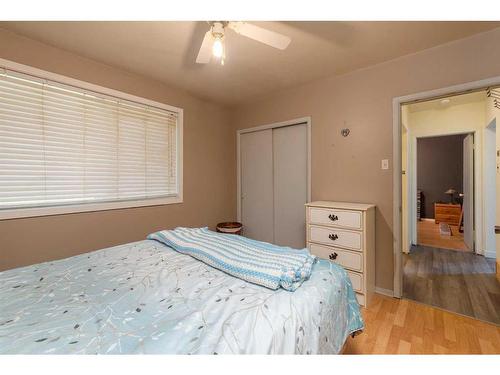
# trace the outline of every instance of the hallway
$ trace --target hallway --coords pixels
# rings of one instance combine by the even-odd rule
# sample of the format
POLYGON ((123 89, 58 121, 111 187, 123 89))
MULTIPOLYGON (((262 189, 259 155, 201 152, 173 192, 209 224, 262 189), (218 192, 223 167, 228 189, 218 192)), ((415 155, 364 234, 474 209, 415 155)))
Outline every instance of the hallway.
POLYGON ((500 283, 495 276, 495 260, 467 252, 441 249, 425 246, 413 246, 409 254, 403 254, 403 297, 454 312, 500 325, 500 283))

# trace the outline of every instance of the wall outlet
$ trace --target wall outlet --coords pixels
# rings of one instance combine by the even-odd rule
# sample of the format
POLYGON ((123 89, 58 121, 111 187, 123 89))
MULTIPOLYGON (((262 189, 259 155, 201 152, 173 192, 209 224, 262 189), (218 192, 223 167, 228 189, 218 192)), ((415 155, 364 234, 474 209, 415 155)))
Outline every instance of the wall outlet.
POLYGON ((388 170, 389 168, 389 160, 387 159, 382 159, 381 165, 381 169, 384 170, 388 170))

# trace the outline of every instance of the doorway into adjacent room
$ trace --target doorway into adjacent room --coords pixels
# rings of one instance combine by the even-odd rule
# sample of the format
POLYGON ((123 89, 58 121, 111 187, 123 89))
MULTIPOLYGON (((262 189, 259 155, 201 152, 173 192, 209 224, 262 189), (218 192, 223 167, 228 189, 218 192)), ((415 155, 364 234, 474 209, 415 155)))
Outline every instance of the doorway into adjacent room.
POLYGON ((469 93, 401 105, 401 212, 402 222, 401 239, 403 255, 402 267, 403 277, 402 297, 420 302, 500 325, 500 283, 495 277, 496 242, 494 230, 496 218, 496 123, 495 110, 489 107, 487 89, 469 93))
POLYGON ((461 134, 421 137, 416 139, 417 145, 414 159, 416 166, 416 198, 417 214, 416 245, 462 251, 474 251, 473 233, 474 229, 474 170, 473 166, 474 152, 474 133, 461 134))

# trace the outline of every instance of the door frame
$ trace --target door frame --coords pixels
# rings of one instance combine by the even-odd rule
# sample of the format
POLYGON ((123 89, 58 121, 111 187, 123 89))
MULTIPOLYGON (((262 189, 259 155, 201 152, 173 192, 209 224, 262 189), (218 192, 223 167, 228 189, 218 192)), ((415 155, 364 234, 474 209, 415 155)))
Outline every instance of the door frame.
MULTIPOLYGON (((401 213, 402 201, 402 191, 401 170, 402 166, 401 127, 402 118, 401 113, 401 105, 420 101, 424 101, 482 90, 484 90, 490 86, 500 86, 500 76, 489 78, 446 87, 393 98, 393 202, 393 260, 394 268, 393 291, 394 297, 401 298, 402 294, 403 279, 402 264, 402 217, 401 213)), ((476 230, 480 229, 476 225, 476 230)))
POLYGON ((262 125, 250 128, 241 129, 237 131, 236 137, 237 151, 237 221, 241 222, 241 190, 242 186, 241 181, 241 161, 240 140, 242 134, 265 130, 296 125, 305 124, 307 129, 307 202, 311 202, 311 123, 311 116, 299 118, 285 121, 262 125))
MULTIPOLYGON (((497 137, 496 132, 496 118, 490 121, 487 117, 488 124, 483 131, 483 138, 482 142, 483 148, 483 167, 484 165, 483 177, 484 185, 483 200, 485 207, 488 201, 488 197, 495 196, 495 200, 498 201, 497 196, 497 187, 496 180, 497 170, 496 166, 497 162, 496 149, 497 151, 496 140, 497 137), (488 182, 491 179, 495 188, 494 191, 488 190, 489 185, 488 182), (489 134, 490 138, 493 135, 495 139, 491 142, 487 141, 489 134)), ((497 262, 500 262, 500 258, 497 257, 496 246, 496 241, 500 244, 500 240, 497 239, 494 231, 490 232, 486 229, 483 234, 483 244, 484 256, 492 258, 497 258, 497 262), (493 241, 495 242, 495 246, 491 246, 493 241)), ((483 221, 485 228, 496 225, 496 203, 495 207, 490 213, 488 210, 484 210, 483 215, 483 221)), ((500 184, 498 184, 498 188, 500 189, 500 184)))

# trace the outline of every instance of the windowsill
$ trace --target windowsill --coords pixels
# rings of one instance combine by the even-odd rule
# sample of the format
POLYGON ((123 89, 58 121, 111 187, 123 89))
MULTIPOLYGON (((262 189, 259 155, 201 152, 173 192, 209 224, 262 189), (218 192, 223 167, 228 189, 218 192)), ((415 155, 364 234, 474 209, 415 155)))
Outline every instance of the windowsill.
POLYGON ((137 200, 124 201, 106 202, 79 204, 59 206, 23 208, 0 210, 0 220, 5 220, 22 218, 57 215, 100 211, 122 209, 173 204, 183 203, 183 200, 181 194, 176 196, 137 200))

